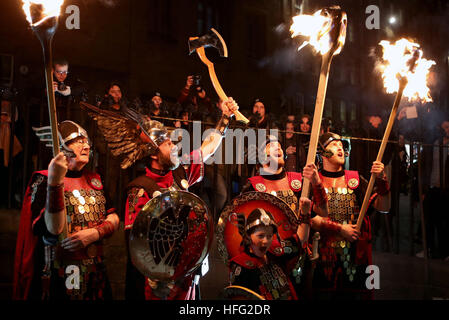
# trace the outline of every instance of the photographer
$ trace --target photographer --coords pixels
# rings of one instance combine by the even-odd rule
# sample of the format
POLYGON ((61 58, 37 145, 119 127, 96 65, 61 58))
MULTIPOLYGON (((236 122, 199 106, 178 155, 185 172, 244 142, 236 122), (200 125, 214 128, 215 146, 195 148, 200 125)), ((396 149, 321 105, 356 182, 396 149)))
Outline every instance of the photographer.
POLYGON ((214 109, 209 97, 208 98, 204 89, 201 84, 201 76, 197 75, 189 75, 187 78, 185 87, 181 91, 178 101, 184 108, 189 108, 190 110, 192 120, 196 120, 203 121, 206 115, 214 111, 214 109))
MULTIPOLYGON (((80 111, 77 107, 76 110, 71 110, 71 105, 75 96, 80 96, 84 90, 80 84, 76 85, 72 80, 68 79, 69 70, 69 63, 65 59, 54 60, 53 67, 53 88, 55 95, 55 99, 57 111, 57 115, 58 121, 68 120, 69 119, 78 121, 81 121, 80 116, 80 111)), ((81 82, 79 79, 77 82, 81 82)))

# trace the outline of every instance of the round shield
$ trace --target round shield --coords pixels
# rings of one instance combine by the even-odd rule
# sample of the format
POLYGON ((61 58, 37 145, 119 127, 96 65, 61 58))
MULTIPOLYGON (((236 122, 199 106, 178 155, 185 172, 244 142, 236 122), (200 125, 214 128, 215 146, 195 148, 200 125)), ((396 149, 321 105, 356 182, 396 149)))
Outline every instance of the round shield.
POLYGON ((147 202, 137 216, 130 234, 129 247, 132 262, 141 273, 152 280, 166 281, 174 281, 191 274, 200 266, 207 255, 213 239, 213 218, 205 202, 192 193, 184 191, 171 191, 159 195, 147 202))
POLYGON ((296 232, 298 224, 298 220, 293 210, 288 205, 288 204, 279 198, 271 194, 263 192, 248 192, 238 196, 232 200, 230 204, 225 207, 220 216, 217 227, 217 232, 218 250, 225 263, 228 263, 229 259, 241 253, 241 243, 243 239, 239 232, 238 228, 237 213, 244 214, 246 219, 254 209, 261 208, 271 213, 276 222, 279 236, 283 239, 293 236, 296 232))

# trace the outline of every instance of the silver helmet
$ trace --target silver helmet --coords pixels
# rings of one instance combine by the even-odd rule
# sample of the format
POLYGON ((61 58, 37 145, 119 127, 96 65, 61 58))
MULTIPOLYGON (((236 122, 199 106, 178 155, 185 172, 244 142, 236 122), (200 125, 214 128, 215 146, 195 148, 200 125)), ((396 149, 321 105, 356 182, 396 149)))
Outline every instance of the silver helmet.
MULTIPOLYGON (((87 138, 91 146, 91 143, 86 130, 76 123, 69 120, 65 120, 58 124, 58 134, 60 146, 60 150, 72 155, 73 152, 67 145, 75 139, 81 137, 87 138)), ((43 127, 32 127, 38 138, 43 142, 45 142, 47 147, 53 147, 52 139, 51 126, 45 126, 43 127)))
POLYGON ((169 134, 167 130, 163 124, 157 121, 153 120, 147 120, 142 123, 141 127, 142 131, 146 134, 150 141, 149 145, 150 153, 154 154, 162 143, 169 139, 169 134))

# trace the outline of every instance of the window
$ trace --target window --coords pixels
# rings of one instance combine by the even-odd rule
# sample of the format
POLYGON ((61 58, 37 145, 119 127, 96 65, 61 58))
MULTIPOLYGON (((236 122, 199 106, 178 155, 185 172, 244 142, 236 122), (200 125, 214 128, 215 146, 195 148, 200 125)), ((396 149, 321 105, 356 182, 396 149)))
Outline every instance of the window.
POLYGON ((295 102, 295 107, 299 109, 301 108, 303 111, 304 105, 304 96, 303 94, 299 92, 300 93, 296 93, 295 102))
POLYGON ((346 83, 346 79, 347 75, 346 76, 347 71, 346 67, 342 65, 340 65, 339 72, 339 83, 344 84, 346 83))
POLYGON ((171 0, 149 0, 149 16, 148 20, 149 26, 149 36, 150 40, 172 40, 171 19, 171 0))
POLYGON ((346 109, 346 105, 345 101, 341 100, 340 105, 340 117, 339 117, 342 122, 345 122, 346 120, 346 115, 347 111, 346 109))
POLYGON ((208 32, 212 28, 219 29, 218 22, 217 13, 217 9, 214 4, 215 3, 206 0, 202 0, 198 2, 197 13, 197 30, 198 34, 204 34, 208 32))
POLYGON ((12 55, 6 54, 0 54, 0 85, 8 87, 11 87, 13 82, 14 66, 14 58, 12 55))
POLYGON ((353 41, 354 43, 354 31, 352 22, 348 22, 347 29, 347 35, 348 41, 352 43, 353 41))
POLYGON ((356 68, 351 68, 350 73, 350 81, 351 85, 357 85, 357 73, 355 69, 356 68))
POLYGON ((324 113, 324 117, 327 118, 332 118, 332 100, 327 98, 326 100, 325 98, 324 113))
POLYGON ((355 121, 357 118, 357 107, 355 103, 351 103, 350 106, 350 119, 351 121, 355 121))
POLYGON ((252 59, 258 60, 264 57, 266 53, 266 19, 265 15, 259 14, 248 14, 247 17, 247 53, 249 58, 252 59))

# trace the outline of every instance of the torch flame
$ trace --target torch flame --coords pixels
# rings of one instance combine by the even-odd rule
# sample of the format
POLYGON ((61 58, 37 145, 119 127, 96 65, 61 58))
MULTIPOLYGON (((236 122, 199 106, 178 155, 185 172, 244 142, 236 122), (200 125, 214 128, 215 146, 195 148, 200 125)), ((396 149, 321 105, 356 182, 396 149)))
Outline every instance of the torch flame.
POLYGON ((379 43, 383 48, 383 61, 377 63, 376 67, 381 73, 387 93, 393 93, 399 91, 399 79, 404 78, 407 80, 407 84, 403 92, 403 96, 410 100, 419 100, 423 102, 428 102, 432 101, 430 94, 430 90, 427 86, 427 78, 429 74, 429 70, 432 65, 437 64, 433 61, 422 58, 423 53, 418 44, 403 38, 392 44, 384 40, 379 43))
POLYGON ((313 15, 303 15, 303 14, 293 17, 293 22, 290 29, 293 38, 299 35, 305 36, 310 39, 306 41, 298 48, 298 51, 302 49, 305 45, 309 44, 313 46, 319 53, 323 54, 330 50, 330 40, 329 33, 331 26, 332 22, 330 18, 321 15, 321 10, 317 10, 313 15))
MULTIPOLYGON (((312 15, 301 14, 292 18, 293 22, 290 28, 291 36, 292 38, 301 35, 309 38, 297 49, 300 50, 308 44, 312 45, 316 51, 323 55, 329 51, 332 47, 331 30, 333 27, 333 22, 330 16, 323 14, 323 10, 318 10, 312 15)), ((338 48, 333 54, 339 54, 345 42, 345 32, 342 32, 338 40, 340 44, 338 48)))
POLYGON ((23 9, 25 13, 27 19, 31 26, 35 27, 39 25, 48 19, 52 17, 58 17, 60 13, 60 9, 64 1, 65 0, 22 0, 23 4, 23 9), (38 21, 34 20, 38 19, 38 21))

